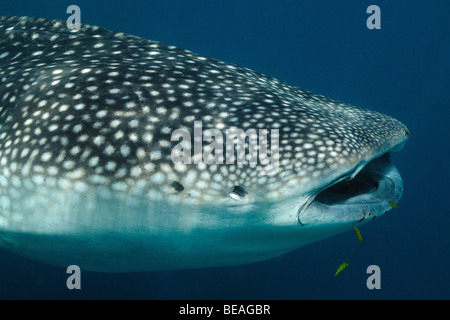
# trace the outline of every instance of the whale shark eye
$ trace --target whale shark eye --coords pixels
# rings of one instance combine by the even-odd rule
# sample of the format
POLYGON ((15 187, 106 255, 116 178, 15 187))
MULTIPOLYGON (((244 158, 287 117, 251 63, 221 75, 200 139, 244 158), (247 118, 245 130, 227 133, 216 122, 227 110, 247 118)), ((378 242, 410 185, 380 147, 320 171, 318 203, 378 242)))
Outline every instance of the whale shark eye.
POLYGON ((235 186, 230 190, 229 195, 232 199, 237 201, 243 199, 246 195, 247 193, 245 189, 241 186, 235 186))
POLYGON ((173 181, 171 184, 171 186, 174 190, 176 192, 180 192, 184 190, 184 189, 183 185, 176 181, 173 181))

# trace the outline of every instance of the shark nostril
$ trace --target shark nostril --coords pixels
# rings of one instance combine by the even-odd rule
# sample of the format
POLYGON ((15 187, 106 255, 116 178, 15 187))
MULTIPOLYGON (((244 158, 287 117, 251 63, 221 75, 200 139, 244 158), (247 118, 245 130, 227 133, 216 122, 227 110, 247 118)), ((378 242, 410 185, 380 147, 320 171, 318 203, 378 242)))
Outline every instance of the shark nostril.
POLYGON ((246 190, 241 186, 235 186, 230 190, 229 195, 232 199, 237 201, 243 199, 247 194, 246 190))

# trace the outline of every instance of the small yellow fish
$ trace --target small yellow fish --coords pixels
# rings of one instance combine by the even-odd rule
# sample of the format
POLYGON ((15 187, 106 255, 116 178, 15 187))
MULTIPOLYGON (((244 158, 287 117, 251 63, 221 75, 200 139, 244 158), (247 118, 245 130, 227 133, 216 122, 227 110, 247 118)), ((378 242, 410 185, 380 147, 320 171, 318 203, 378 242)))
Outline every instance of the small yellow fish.
POLYGON ((398 205, 396 203, 389 201, 386 202, 390 205, 390 206, 394 208, 398 208, 398 205))
POLYGON ((343 270, 349 266, 350 264, 349 262, 345 262, 341 264, 338 268, 334 276, 335 277, 343 270))
POLYGON ((355 226, 353 225, 354 228, 356 232, 356 235, 360 243, 363 244, 363 238, 361 234, 359 229, 355 226))

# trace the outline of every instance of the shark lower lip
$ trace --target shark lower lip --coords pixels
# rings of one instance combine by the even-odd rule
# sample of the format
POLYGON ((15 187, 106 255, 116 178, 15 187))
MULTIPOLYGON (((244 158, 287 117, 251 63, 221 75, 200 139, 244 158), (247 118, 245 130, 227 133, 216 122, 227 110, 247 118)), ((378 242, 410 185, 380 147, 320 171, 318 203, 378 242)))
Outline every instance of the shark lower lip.
POLYGON ((396 168, 390 161, 388 156, 384 156, 373 160, 350 181, 342 181, 318 193, 310 205, 300 211, 298 217, 299 221, 303 226, 339 223, 353 223, 367 219, 372 219, 386 213, 392 208, 388 202, 398 203, 403 191, 403 183, 400 175, 396 168))

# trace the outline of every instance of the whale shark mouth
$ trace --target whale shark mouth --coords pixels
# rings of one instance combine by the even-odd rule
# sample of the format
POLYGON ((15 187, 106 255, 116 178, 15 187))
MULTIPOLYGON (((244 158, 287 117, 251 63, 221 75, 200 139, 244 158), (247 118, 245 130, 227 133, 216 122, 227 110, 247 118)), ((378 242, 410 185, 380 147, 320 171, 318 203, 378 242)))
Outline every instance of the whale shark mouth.
POLYGON ((299 210, 298 219, 302 226, 327 224, 336 223, 350 223, 361 222, 368 219, 375 219, 376 217, 386 213, 393 208, 390 203, 397 203, 401 197, 403 190, 403 183, 400 175, 396 168, 390 161, 390 154, 387 153, 382 156, 371 161, 352 178, 350 173, 339 178, 325 188, 319 191, 308 205, 303 207, 299 210))

